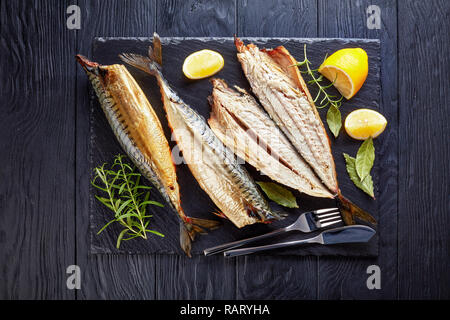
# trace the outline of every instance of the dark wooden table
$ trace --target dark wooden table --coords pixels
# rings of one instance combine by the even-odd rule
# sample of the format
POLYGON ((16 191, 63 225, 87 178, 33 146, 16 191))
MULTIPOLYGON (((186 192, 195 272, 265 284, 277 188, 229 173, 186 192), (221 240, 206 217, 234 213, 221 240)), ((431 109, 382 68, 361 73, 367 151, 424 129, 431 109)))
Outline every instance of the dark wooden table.
POLYGON ((1 114, 0 119, 0 299, 367 299, 450 299, 449 250, 450 246, 449 114, 449 2, 445 0, 420 1, 343 0, 221 1, 180 0, 176 1, 90 1, 86 0, 0 1, 1 114), (94 36, 151 36, 155 30, 162 36, 231 36, 236 33, 241 36, 377 38, 381 40, 382 68, 382 109, 391 115, 390 128, 382 155, 384 162, 389 164, 380 177, 381 228, 380 253, 378 259, 310 257, 263 257, 251 256, 228 260, 218 257, 189 259, 182 256, 154 255, 88 255, 88 142, 89 137, 87 81, 74 59, 75 52, 89 55, 94 36), (69 290, 66 286, 68 265, 79 265, 81 270, 81 290, 69 290), (381 289, 369 290, 366 285, 369 265, 379 265, 381 272, 381 289), (376 4, 381 10, 381 29, 368 29, 366 8, 376 4), (81 9, 81 29, 67 29, 68 8, 72 3, 81 9), (393 214, 395 223, 382 223, 393 214))

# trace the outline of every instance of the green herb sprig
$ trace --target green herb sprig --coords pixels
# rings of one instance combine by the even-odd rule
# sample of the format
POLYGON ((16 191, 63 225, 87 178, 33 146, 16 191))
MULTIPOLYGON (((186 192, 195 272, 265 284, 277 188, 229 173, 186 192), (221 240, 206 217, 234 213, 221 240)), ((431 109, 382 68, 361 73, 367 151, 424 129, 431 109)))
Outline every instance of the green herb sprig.
POLYGON ((363 142, 359 149, 357 153, 356 158, 352 157, 345 153, 343 153, 346 163, 346 167, 350 178, 355 185, 373 198, 374 198, 374 190, 373 181, 370 172, 373 166, 374 161, 375 157, 375 151, 372 138, 369 138, 363 142))
POLYGON ((156 201, 149 200, 151 187, 140 184, 141 174, 135 171, 135 168, 126 163, 123 155, 117 155, 114 159, 113 165, 107 170, 106 163, 94 169, 95 176, 91 182, 92 186, 104 193, 104 197, 97 195, 94 196, 100 202, 114 212, 114 218, 107 223, 96 233, 99 234, 115 221, 125 228, 120 233, 117 239, 116 247, 119 248, 122 240, 124 241, 139 237, 147 239, 147 231, 162 237, 165 236, 157 231, 148 228, 152 216, 146 213, 147 205, 155 205, 163 208, 164 205, 156 201))
MULTIPOLYGON (((336 138, 338 137, 342 124, 341 114, 339 109, 342 103, 343 96, 338 96, 327 93, 326 90, 333 86, 336 80, 336 78, 330 85, 322 85, 321 83, 324 79, 323 75, 317 75, 318 69, 311 69, 311 62, 308 60, 306 52, 306 43, 304 46, 304 60, 296 64, 297 67, 299 67, 300 72, 308 74, 311 79, 306 84, 314 84, 318 87, 318 92, 313 100, 315 104, 319 101, 317 108, 324 108, 330 106, 327 113, 327 123, 330 130, 336 138), (306 70, 300 70, 301 66, 306 66, 306 70)), ((326 59, 326 55, 324 59, 326 59)))

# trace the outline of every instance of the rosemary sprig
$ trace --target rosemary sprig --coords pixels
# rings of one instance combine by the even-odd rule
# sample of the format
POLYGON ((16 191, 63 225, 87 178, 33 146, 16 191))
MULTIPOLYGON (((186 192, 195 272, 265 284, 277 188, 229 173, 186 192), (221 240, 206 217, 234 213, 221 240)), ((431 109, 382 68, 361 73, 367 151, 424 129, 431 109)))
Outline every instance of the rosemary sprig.
POLYGON ((125 228, 120 233, 117 239, 116 247, 119 249, 121 241, 124 241, 139 237, 147 239, 147 232, 163 237, 164 235, 154 230, 148 228, 152 215, 146 214, 147 205, 152 204, 163 208, 163 204, 156 201, 149 200, 151 187, 140 184, 141 174, 135 171, 135 168, 126 163, 123 155, 117 155, 114 159, 113 165, 107 170, 106 163, 94 169, 95 176, 91 182, 92 186, 104 193, 104 197, 97 195, 94 196, 100 202, 114 212, 114 218, 107 223, 96 233, 99 234, 115 221, 125 228))
MULTIPOLYGON (((342 126, 341 114, 339 109, 342 103, 343 96, 338 96, 329 94, 326 90, 333 86, 336 80, 336 78, 330 85, 322 85, 321 83, 324 79, 323 75, 317 76, 318 69, 311 69, 311 62, 308 60, 306 52, 306 43, 304 46, 304 60, 296 64, 297 67, 299 67, 300 72, 308 74, 311 79, 306 84, 314 84, 318 87, 318 92, 313 100, 315 104, 321 99, 316 107, 320 109, 325 107, 330 106, 327 113, 327 121, 329 128, 335 137, 337 137, 342 126), (300 70, 301 66, 306 66, 306 70, 300 70)), ((326 55, 324 59, 326 59, 326 55)))

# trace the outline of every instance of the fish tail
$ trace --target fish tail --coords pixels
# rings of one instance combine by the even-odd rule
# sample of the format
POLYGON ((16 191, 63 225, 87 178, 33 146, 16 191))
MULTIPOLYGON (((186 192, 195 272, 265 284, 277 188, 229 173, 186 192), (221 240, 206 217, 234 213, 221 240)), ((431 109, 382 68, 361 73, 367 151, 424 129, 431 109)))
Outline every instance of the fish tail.
POLYGON ((182 249, 186 254, 189 257, 191 257, 191 254, 192 240, 186 226, 183 222, 180 222, 180 245, 182 249))
POLYGON ((158 34, 154 33, 153 38, 153 48, 149 45, 148 52, 148 57, 136 54, 128 53, 123 53, 119 55, 120 59, 126 63, 135 67, 154 76, 161 76, 162 64, 162 51, 161 42, 158 34))
POLYGON ((184 252, 191 258, 191 252, 192 241, 194 241, 197 234, 203 234, 201 235, 207 234, 206 229, 212 230, 216 229, 220 225, 219 221, 188 217, 183 220, 185 221, 180 222, 180 245, 184 252))
POLYGON ((148 56, 159 65, 160 69, 162 66, 162 48, 161 41, 159 36, 155 31, 153 34, 153 47, 149 45, 148 52, 148 56))
POLYGON ((345 223, 349 225, 355 224, 355 218, 357 218, 370 223, 374 225, 378 224, 374 217, 367 212, 360 208, 349 200, 345 198, 342 194, 339 193, 336 198, 338 205, 341 210, 342 215, 345 223))
POLYGON ((159 66, 157 62, 153 61, 150 57, 146 57, 141 55, 129 53, 123 53, 119 55, 119 56, 121 60, 130 65, 150 74, 154 76, 155 76, 159 75, 161 71, 160 72, 161 67, 159 66))

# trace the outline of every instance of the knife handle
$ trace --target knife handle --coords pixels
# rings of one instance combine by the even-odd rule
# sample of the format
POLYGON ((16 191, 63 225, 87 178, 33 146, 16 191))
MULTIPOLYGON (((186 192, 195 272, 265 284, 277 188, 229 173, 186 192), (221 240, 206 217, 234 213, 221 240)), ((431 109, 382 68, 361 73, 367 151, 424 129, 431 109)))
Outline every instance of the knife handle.
POLYGON ((204 250, 204 255, 207 256, 219 253, 228 249, 230 249, 238 247, 260 240, 275 236, 292 230, 292 229, 285 228, 281 228, 271 232, 257 236, 240 240, 224 244, 209 248, 204 250))
POLYGON ((224 257, 232 257, 250 254, 252 253, 280 248, 292 246, 305 243, 315 243, 320 242, 321 236, 320 234, 317 236, 305 239, 287 242, 266 245, 239 249, 229 250, 224 252, 224 257))

